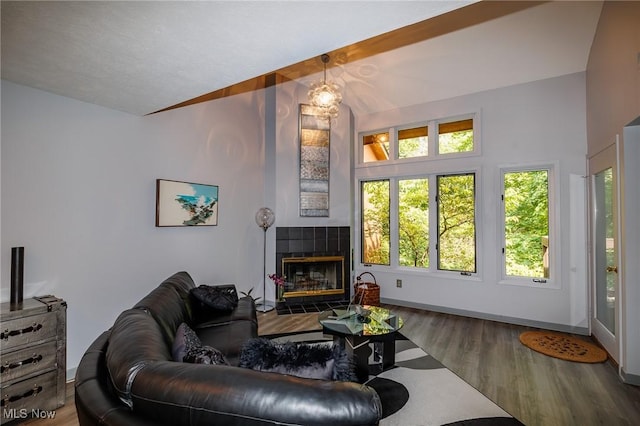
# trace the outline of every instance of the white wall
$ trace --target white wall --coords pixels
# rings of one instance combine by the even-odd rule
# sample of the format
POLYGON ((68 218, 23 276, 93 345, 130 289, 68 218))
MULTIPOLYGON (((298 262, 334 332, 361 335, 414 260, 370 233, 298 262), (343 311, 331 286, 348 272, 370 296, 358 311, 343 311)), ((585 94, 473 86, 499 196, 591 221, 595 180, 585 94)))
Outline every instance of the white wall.
POLYGON ((331 120, 330 159, 330 206, 329 217, 301 217, 299 213, 299 139, 298 104, 308 104, 308 86, 292 81, 278 86, 278 106, 276 119, 277 125, 276 195, 277 217, 276 226, 349 226, 351 217, 350 202, 351 198, 350 173, 351 164, 350 151, 351 126, 349 120, 349 107, 341 104, 339 116, 331 120))
MULTIPOLYGON (((381 287, 381 297, 394 303, 426 307, 484 317, 585 333, 588 327, 586 256, 584 227, 569 226, 577 220, 585 223, 584 188, 570 182, 585 173, 586 135, 585 108, 585 74, 579 73, 475 94, 356 118, 356 133, 480 111, 482 155, 461 160, 445 160, 424 165, 416 173, 443 170, 452 164, 479 169, 480 198, 478 230, 481 240, 478 249, 479 279, 462 279, 457 275, 415 273, 374 266, 365 268, 357 263, 357 273, 366 270, 372 271, 381 287), (556 199, 559 204, 558 242, 560 249, 555 265, 559 270, 554 283, 558 288, 538 288, 500 284, 500 247, 498 228, 500 211, 499 167, 507 165, 556 163, 559 189, 556 199), (571 218, 570 199, 581 205, 573 207, 583 215, 571 218), (403 279, 403 288, 396 288, 396 279, 403 279)), ((358 169, 356 175, 363 178, 372 175, 370 170, 358 169)), ((393 175, 392 167, 385 171, 393 175)))
POLYGON ((233 282, 244 291, 261 282, 262 235, 254 220, 255 211, 263 205, 263 170, 264 93, 259 91, 145 117, 138 117, 2 81, 2 161, 1 165, 2 199, 1 225, 2 301, 9 301, 10 247, 25 246, 25 297, 53 294, 68 301, 68 369, 73 370, 91 341, 110 326, 121 311, 131 306, 168 276, 180 270, 187 270, 197 283, 233 282), (155 228, 155 182, 158 178, 219 185, 219 221, 217 227, 155 228))

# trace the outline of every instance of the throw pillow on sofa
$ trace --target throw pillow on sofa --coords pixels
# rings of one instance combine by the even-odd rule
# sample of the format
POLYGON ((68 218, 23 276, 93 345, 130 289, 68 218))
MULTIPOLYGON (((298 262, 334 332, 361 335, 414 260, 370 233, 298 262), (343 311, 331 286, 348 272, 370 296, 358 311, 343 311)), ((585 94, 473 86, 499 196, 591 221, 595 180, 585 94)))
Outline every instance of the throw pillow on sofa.
POLYGON ((354 370, 354 366, 346 351, 335 345, 323 343, 319 344, 299 343, 293 342, 277 343, 265 338, 255 338, 247 341, 241 350, 239 366, 260 371, 273 372, 307 378, 343 381, 357 381, 354 370))
POLYGON ((229 285, 212 286, 206 285, 201 285, 190 290, 190 295, 197 300, 200 304, 217 311, 226 312, 230 312, 238 306, 238 298, 235 286, 229 285))
POLYGON ((174 361, 204 364, 228 365, 224 355, 218 350, 209 346, 203 345, 194 331, 185 323, 181 323, 176 332, 172 348, 172 356, 174 361))

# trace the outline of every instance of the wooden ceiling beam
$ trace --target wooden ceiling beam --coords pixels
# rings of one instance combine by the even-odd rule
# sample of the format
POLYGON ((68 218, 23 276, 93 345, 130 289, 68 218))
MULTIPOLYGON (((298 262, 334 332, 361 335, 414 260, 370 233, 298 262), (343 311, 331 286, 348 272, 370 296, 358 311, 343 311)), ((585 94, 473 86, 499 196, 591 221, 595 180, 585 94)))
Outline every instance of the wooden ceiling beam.
MULTIPOLYGON (((370 38, 335 50, 328 53, 331 59, 327 66, 329 68, 342 65, 412 44, 433 38, 527 9, 548 2, 546 1, 480 1, 453 11, 370 38)), ((151 114, 257 90, 317 73, 323 71, 323 65, 319 55, 282 68, 272 72, 211 92, 152 113, 151 114)))

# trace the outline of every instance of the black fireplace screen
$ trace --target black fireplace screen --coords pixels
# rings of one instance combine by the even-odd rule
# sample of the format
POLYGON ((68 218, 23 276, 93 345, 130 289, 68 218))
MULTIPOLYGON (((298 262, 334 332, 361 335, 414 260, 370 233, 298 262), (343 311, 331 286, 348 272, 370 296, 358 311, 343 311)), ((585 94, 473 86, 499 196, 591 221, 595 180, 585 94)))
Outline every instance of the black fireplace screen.
POLYGON ((297 297, 315 295, 335 295, 344 293, 344 257, 340 256, 315 256, 313 257, 291 257, 282 259, 282 271, 286 282, 284 288, 284 297, 297 297))

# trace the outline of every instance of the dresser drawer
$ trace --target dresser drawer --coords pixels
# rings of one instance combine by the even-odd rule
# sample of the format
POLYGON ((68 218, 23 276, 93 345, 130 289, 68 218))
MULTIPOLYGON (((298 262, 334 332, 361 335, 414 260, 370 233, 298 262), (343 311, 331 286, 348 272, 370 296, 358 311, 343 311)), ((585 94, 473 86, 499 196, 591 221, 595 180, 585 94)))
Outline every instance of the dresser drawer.
POLYGON ((36 342, 49 338, 55 338, 57 331, 57 316, 55 312, 48 312, 40 314, 17 318, 7 321, 3 321, 0 327, 0 351, 4 352, 9 349, 36 342))
POLYGON ((51 370, 56 368, 57 350, 57 341, 51 341, 46 343, 37 345, 11 352, 3 353, 0 368, 0 382, 5 383, 45 370, 51 370))
POLYGON ((0 413, 2 420, 10 420, 16 418, 20 410, 48 410, 53 410, 57 408, 61 405, 57 396, 58 389, 56 376, 56 372, 52 371, 26 380, 14 383, 5 387, 3 382, 0 404, 1 404, 0 413))

